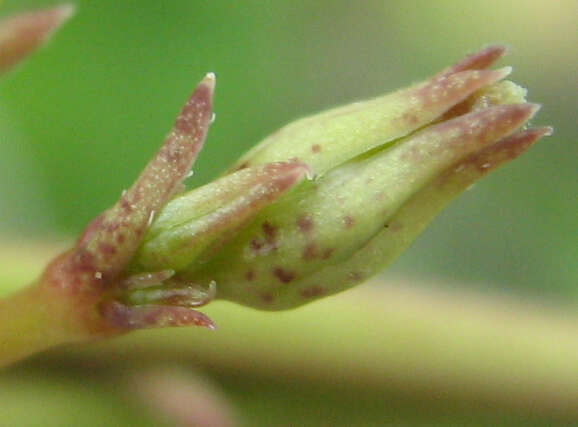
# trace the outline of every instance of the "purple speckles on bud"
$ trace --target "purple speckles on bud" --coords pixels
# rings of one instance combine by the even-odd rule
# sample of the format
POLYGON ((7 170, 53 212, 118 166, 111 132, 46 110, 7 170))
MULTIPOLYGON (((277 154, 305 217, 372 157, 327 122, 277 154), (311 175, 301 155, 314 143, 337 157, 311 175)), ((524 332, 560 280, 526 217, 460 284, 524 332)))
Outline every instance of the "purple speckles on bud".
POLYGON ((346 215, 343 220, 345 228, 350 229, 354 227, 355 223, 355 217, 354 217, 350 215, 346 215))
POLYGON ((287 270, 283 268, 279 267, 275 267, 273 270, 273 275, 281 282, 285 284, 287 284, 295 280, 296 276, 295 272, 287 270))
POLYGON ((212 117, 213 75, 205 77, 183 109, 163 147, 134 184, 115 206, 97 218, 79 241, 66 270, 75 278, 73 289, 100 289, 99 311, 108 325, 118 329, 191 324, 213 327, 209 319, 192 309, 218 298, 268 310, 289 309, 352 287, 376 273, 401 253, 443 206, 482 176, 525 151, 535 141, 549 132, 548 128, 520 130, 539 108, 525 101, 525 91, 513 83, 502 81, 512 69, 487 70, 506 50, 501 47, 490 47, 447 69, 427 81, 379 98, 342 107, 297 121, 266 139, 232 167, 230 173, 204 186, 174 198, 204 142, 212 117))
POLYGON ((277 238, 276 229, 274 226, 267 222, 262 224, 262 235, 251 240, 251 249, 256 253, 261 254, 267 254, 278 249, 278 242, 277 238))
POLYGON ((245 277, 247 281, 253 281, 257 278, 256 274, 254 270, 249 270, 245 273, 245 277))
POLYGON ((300 295, 304 298, 313 298, 320 297, 326 294, 328 290, 321 286, 311 286, 311 287, 304 289, 300 291, 300 295))
POLYGON ((302 233, 307 235, 311 233, 312 232, 314 228, 314 224, 313 220, 311 216, 307 214, 304 214, 299 216, 297 220, 297 225, 299 229, 302 233))
MULTIPOLYGON (((526 90, 504 79, 512 69, 487 70, 506 50, 496 45, 483 50, 446 69, 430 79, 382 97, 345 106, 296 121, 268 137, 231 167, 230 172, 210 183, 183 194, 183 186, 200 151, 215 115, 212 110, 215 76, 207 73, 183 108, 165 142, 135 182, 112 207, 92 220, 73 248, 56 258, 45 270, 41 279, 42 289, 64 301, 64 316, 90 337, 116 334, 143 328, 194 325, 213 329, 215 324, 205 315, 194 309, 218 298, 266 310, 290 309, 353 287, 375 274, 402 253, 443 207, 483 176, 522 154, 536 141, 552 132, 550 128, 522 129, 540 107, 525 101, 526 90)), ((0 72, 11 66, 67 17, 68 8, 56 8, 0 24, 0 72), (20 45, 9 38, 18 32, 22 36, 20 45)))
POLYGON ((186 275, 200 283, 216 280, 221 298, 269 310, 290 308, 353 286, 379 271, 407 247, 437 211, 451 200, 458 182, 472 182, 498 165, 507 153, 517 156, 530 145, 513 141, 534 140, 546 133, 515 134, 537 111, 538 105, 526 103, 523 89, 510 82, 501 81, 512 71, 509 67, 496 70, 486 69, 505 53, 505 47, 493 46, 469 57, 424 82, 383 97, 342 107, 294 122, 273 134, 239 160, 231 170, 295 158, 309 165, 316 175, 311 181, 305 180, 261 211, 210 259, 205 258, 202 265, 192 265, 186 275), (251 284, 251 292, 239 285, 240 279, 251 284), (459 166, 461 173, 452 173, 459 166))

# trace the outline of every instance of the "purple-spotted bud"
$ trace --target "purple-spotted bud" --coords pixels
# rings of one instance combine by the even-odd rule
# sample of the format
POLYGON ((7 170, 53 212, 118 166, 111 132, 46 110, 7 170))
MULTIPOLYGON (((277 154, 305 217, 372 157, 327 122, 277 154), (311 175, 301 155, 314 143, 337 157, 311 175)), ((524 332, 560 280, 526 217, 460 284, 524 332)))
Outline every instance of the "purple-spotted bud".
POLYGON ((511 69, 486 70, 506 50, 494 46, 475 54, 424 83, 369 101, 357 103, 294 122, 261 143, 235 165, 230 173, 200 188, 180 195, 212 122, 215 77, 211 72, 200 82, 178 117, 163 146, 128 190, 124 191, 116 204, 92 221, 74 247, 54 260, 46 269, 39 282, 43 296, 57 302, 55 311, 80 336, 113 334, 141 328, 192 325, 213 327, 212 320, 194 309, 218 298, 268 310, 289 309, 356 285, 376 273, 403 251, 440 209, 480 177, 525 151, 535 141, 551 131, 547 129, 520 130, 539 108, 524 101, 525 90, 504 79, 511 69))
MULTIPOLYGON (((481 177, 524 152, 532 143, 551 132, 551 128, 522 129, 539 107, 525 102, 525 90, 505 79, 511 69, 487 70, 506 50, 501 47, 491 47, 469 57, 427 81, 382 97, 339 108, 291 123, 262 142, 241 159, 228 174, 207 185, 181 195, 184 183, 203 145, 213 118, 214 75, 210 72, 196 87, 162 146, 131 187, 123 191, 118 201, 91 222, 73 247, 52 260, 32 287, 3 304, 10 320, 23 313, 19 305, 42 301, 42 309, 16 323, 33 332, 24 339, 9 332, 0 338, 11 351, 3 359, 11 360, 47 346, 127 332, 139 328, 194 325, 213 328, 211 319, 194 309, 218 298, 268 310, 289 309, 354 286, 381 270, 407 247, 441 208, 481 177), (35 325, 48 323, 53 330, 39 335, 35 325)), ((71 15, 73 7, 63 6, 9 18, 0 24, 0 74, 29 54, 71 15)))
POLYGON ((521 130, 538 109, 538 105, 526 103, 524 89, 504 79, 512 69, 487 70, 506 50, 501 47, 490 47, 464 60, 427 81, 373 100, 355 103, 294 122, 264 140, 234 165, 231 174, 169 202, 149 231, 139 251, 135 266, 142 271, 175 270, 178 281, 203 287, 216 286, 216 297, 263 309, 276 310, 294 307, 356 285, 382 269, 406 248, 438 211, 483 175, 520 154, 541 136, 550 133, 549 129, 521 130), (305 163, 313 170, 314 179, 302 180, 306 171, 305 163))

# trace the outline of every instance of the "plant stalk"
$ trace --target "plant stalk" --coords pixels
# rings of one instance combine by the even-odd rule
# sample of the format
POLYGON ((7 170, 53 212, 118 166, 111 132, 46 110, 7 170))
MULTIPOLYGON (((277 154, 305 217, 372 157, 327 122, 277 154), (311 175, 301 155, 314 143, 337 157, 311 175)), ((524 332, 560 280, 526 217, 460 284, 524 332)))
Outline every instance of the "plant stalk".
POLYGON ((1 299, 0 300, 0 367, 2 367, 51 347, 66 343, 82 340, 82 335, 80 329, 74 331, 74 322, 69 321, 71 314, 59 300, 52 295, 39 282, 1 299))

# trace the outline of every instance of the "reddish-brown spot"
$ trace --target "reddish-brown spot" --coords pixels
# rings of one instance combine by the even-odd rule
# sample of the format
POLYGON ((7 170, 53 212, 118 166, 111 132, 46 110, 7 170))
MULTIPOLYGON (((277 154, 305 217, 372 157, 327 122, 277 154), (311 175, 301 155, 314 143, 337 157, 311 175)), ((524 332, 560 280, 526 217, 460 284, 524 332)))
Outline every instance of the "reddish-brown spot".
POLYGON ((304 289, 300 292, 301 296, 305 298, 309 298, 318 297, 323 295, 327 293, 326 289, 320 286, 313 286, 308 288, 304 289))
POLYGON ((98 246, 99 246, 99 251, 103 254, 107 256, 111 256, 115 254, 117 251, 116 247, 110 244, 104 242, 100 242, 98 246))
POLYGON ((133 232, 137 238, 140 236, 142 236, 147 229, 147 225, 146 224, 142 224, 134 228, 133 232))
POLYGON ((264 234, 264 238, 256 238, 252 239, 250 243, 251 249, 255 252, 263 253, 267 253, 272 250, 276 250, 278 246, 277 237, 277 233, 278 229, 267 221, 262 224, 262 229, 264 234))
POLYGON ((262 225, 263 232, 265 233, 266 240, 269 244, 275 242, 277 235, 277 228, 268 222, 264 222, 262 225))
POLYGON ((120 203, 121 208, 128 214, 132 212, 133 211, 133 207, 131 203, 125 198, 121 198, 120 203))
POLYGON ((318 257, 318 249, 316 244, 312 242, 307 244, 303 252, 303 259, 309 261, 314 259, 318 257))
POLYGON ((407 124, 415 126, 414 125, 418 124, 419 120, 417 116, 414 114, 407 112, 403 114, 402 118, 403 122, 404 120, 407 124))
POLYGON ((355 218, 349 215, 348 215, 344 217, 344 224, 347 229, 348 229, 352 228, 355 224, 355 218))
POLYGON ((121 233, 120 233, 116 235, 116 239, 117 243, 121 244, 124 243, 125 239, 125 235, 121 233))
POLYGON ((311 148, 312 152, 318 154, 316 153, 320 153, 322 151, 322 147, 318 144, 313 144, 311 148))
POLYGON ((252 239, 250 243, 251 247, 254 251, 260 251, 263 247, 265 243, 262 240, 258 239, 252 239))
POLYGON ((254 270, 248 270, 245 274, 245 276, 246 280, 251 281, 255 280, 256 276, 256 274, 254 270))
POLYGON ((262 301, 268 304, 272 302, 274 298, 272 294, 270 293, 265 293, 261 294, 262 301))
POLYGON ((289 283, 295 279, 296 278, 296 274, 294 272, 286 270, 280 267, 275 267, 273 270, 273 274, 283 283, 289 283))
POLYGON ((335 248, 328 248, 324 250, 321 256, 322 259, 327 259, 331 257, 335 250, 335 248))
POLYGON ((142 198, 142 192, 136 190, 140 190, 140 188, 138 188, 131 192, 133 203, 138 203, 142 198))
POLYGON ((120 223, 115 221, 116 222, 109 222, 104 225, 104 229, 107 230, 105 231, 111 234, 115 232, 121 225, 120 223))
POLYGON ((82 248, 78 248, 75 252, 73 256, 73 262, 71 266, 73 272, 88 272, 92 273, 96 270, 95 265, 95 258, 94 254, 82 248))
POLYGON ((391 231, 396 232, 402 229, 403 227, 402 223, 398 221, 393 221, 389 223, 389 227, 391 231))
POLYGON ((376 193, 375 199, 378 201, 384 201, 385 199, 385 193, 383 191, 376 193))
POLYGON ((309 215, 305 214, 304 214, 297 219, 297 227, 298 225, 300 231, 305 234, 309 234, 313 229, 314 228, 314 224, 313 220, 309 215))

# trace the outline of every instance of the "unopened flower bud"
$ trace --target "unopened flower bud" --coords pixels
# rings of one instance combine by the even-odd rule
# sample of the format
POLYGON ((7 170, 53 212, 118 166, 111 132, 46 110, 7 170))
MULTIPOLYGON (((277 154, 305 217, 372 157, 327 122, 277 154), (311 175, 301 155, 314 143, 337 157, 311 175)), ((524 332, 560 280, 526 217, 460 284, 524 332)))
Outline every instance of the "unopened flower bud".
POLYGON ((204 287, 216 282, 216 297, 263 309, 275 310, 291 308, 356 285, 382 269, 404 250, 441 208, 483 175, 520 154, 550 129, 520 130, 539 108, 525 101, 525 90, 511 82, 503 81, 512 69, 486 70, 506 50, 501 47, 490 47, 464 60, 427 81, 376 99, 353 104, 296 121, 267 138, 236 163, 229 174, 217 181, 183 195, 168 203, 146 236, 134 264, 141 272, 174 268, 176 280, 204 287), (313 180, 303 180, 305 164, 313 170, 313 180))

